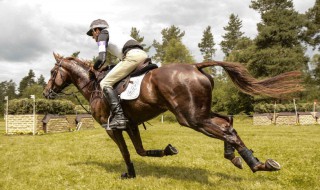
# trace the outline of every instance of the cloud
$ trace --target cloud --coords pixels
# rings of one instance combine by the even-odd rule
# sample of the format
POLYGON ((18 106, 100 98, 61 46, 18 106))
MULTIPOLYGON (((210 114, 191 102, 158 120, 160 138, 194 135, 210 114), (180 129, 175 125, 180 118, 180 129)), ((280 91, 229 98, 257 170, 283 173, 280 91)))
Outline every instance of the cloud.
POLYGON ((17 7, 10 4, 0 2, 1 3, 0 10, 0 18, 6 18, 4 19, 0 19, 0 24, 2 29, 0 37, 0 60, 5 61, 28 61, 33 60, 40 55, 50 47, 46 40, 46 31, 42 29, 47 20, 40 19, 39 10, 26 6, 17 7))
POLYGON ((41 11, 40 6, 34 5, 20 5, 3 1, 5 2, 0 1, 0 24, 1 28, 0 43, 0 64, 1 70, 0 77, 0 81, 12 79, 18 84, 21 78, 26 75, 31 68, 34 71, 37 77, 41 74, 48 80, 50 68, 52 68, 55 61, 52 54, 54 51, 63 55, 68 56, 77 51, 81 52, 80 56, 88 57, 92 58, 95 52, 96 44, 91 42, 92 40, 85 35, 87 28, 83 25, 60 22, 54 19, 49 15, 41 11))
MULTIPOLYGON (((153 40, 161 41, 161 30, 174 25, 185 31, 185 35, 183 39, 184 43, 195 57, 197 61, 201 61, 202 57, 197 45, 201 40, 205 28, 209 25, 211 26, 217 51, 215 59, 219 60, 223 59, 223 54, 220 50, 219 44, 224 33, 223 27, 227 25, 231 13, 237 14, 242 22, 243 26, 241 30, 249 37, 254 38, 257 33, 256 25, 260 20, 260 15, 254 10, 249 8, 251 0, 243 0, 240 2, 232 0, 218 0, 214 1, 202 0, 193 1, 189 0, 170 1, 172 0, 149 1, 133 0, 129 1, 121 0, 108 0, 107 5, 105 0, 96 0, 95 3, 84 1, 80 1, 75 4, 73 1, 64 1, 60 0, 54 1, 32 0, 28 1, 10 0, 0 0, 0 24, 1 28, 0 43, 0 64, 1 70, 0 77, 0 81, 13 79, 18 83, 21 78, 27 75, 29 68, 33 70, 38 78, 41 73, 47 78, 55 60, 52 55, 52 52, 60 53, 65 56, 69 56, 76 51, 80 51, 80 58, 89 59, 97 55, 97 47, 95 42, 89 37, 85 35, 91 21, 98 18, 106 19, 109 23, 111 27, 119 27, 119 29, 129 34, 132 26, 140 30, 140 35, 145 37, 145 43, 150 46, 153 40)), ((293 0, 296 9, 303 12, 314 5, 315 0, 309 1, 293 0)))

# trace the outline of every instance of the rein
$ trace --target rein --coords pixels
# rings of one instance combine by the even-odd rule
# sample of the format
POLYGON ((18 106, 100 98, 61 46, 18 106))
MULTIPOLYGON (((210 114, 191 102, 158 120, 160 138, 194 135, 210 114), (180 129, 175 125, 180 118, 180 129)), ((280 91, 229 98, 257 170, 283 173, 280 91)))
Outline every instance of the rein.
MULTIPOLYGON (((61 97, 63 96, 59 94, 62 94, 65 96, 72 96, 76 98, 78 102, 85 111, 89 114, 91 114, 91 112, 87 110, 81 102, 77 95, 75 94, 80 92, 79 90, 75 92, 67 93, 66 93, 61 90, 61 92, 59 93, 54 92, 51 88, 49 91, 49 92, 55 96, 57 96, 61 97)), ((53 75, 51 79, 49 80, 52 80, 54 82, 56 79, 57 74, 60 69, 61 69, 62 65, 61 62, 62 64, 62 58, 59 63, 55 64, 58 66, 56 70, 55 70, 53 75)), ((81 90, 88 86, 92 81, 90 79, 89 82, 87 82, 84 86, 80 88, 81 90)), ((60 75, 61 79, 64 79, 61 71, 60 70, 60 75)), ((66 83, 66 84, 65 86, 71 85, 69 84, 71 83, 66 83)), ((63 86, 62 88, 64 88, 63 86)))
POLYGON ((77 95, 75 94, 79 92, 79 91, 75 92, 72 92, 68 94, 68 93, 61 92, 62 94, 67 96, 71 96, 75 97, 82 108, 89 114, 91 114, 91 112, 87 110, 81 102, 77 95))
MULTIPOLYGON (((55 96, 61 97, 64 96, 71 96, 75 97, 82 108, 89 114, 91 114, 91 112, 87 110, 81 102, 77 95, 75 94, 80 92, 79 91, 79 90, 75 92, 67 93, 61 91, 60 93, 57 93, 50 89, 50 93, 51 93, 55 96), (61 94, 63 95, 60 95, 61 94)), ((88 83, 90 83, 89 81, 88 83)))

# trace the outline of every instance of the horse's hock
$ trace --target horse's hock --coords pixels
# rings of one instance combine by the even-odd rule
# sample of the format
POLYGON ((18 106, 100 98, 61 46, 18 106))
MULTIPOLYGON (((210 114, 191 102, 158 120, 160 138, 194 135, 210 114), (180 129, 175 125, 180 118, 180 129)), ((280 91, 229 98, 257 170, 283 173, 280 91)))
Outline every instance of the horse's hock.
POLYGON ((42 132, 47 133, 65 132, 70 131, 88 129, 94 129, 94 121, 91 115, 87 114, 71 115, 53 115, 55 114, 40 115, 36 114, 34 119, 34 115, 8 115, 8 134, 32 134, 34 129, 35 134, 44 131, 42 132))

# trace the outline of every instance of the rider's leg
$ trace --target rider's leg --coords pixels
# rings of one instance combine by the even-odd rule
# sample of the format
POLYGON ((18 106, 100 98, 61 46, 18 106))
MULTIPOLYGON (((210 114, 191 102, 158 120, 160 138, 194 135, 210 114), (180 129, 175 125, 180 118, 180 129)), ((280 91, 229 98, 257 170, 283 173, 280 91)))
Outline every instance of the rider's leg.
MULTIPOLYGON (((110 129, 122 129, 122 130, 126 129, 126 126, 128 122, 128 120, 124 115, 123 110, 120 104, 117 93, 114 91, 112 87, 105 86, 103 89, 104 96, 106 97, 108 103, 109 103, 111 111, 112 111, 112 119, 109 124, 110 129)), ((102 126, 106 128, 108 127, 107 124, 103 124, 102 126)))
MULTIPOLYGON (((131 72, 143 61, 147 58, 147 54, 142 50, 138 49, 133 49, 128 52, 127 53, 123 60, 116 65, 106 76, 100 83, 100 86, 110 106, 112 113, 111 122, 110 120, 109 127, 112 129, 126 129, 126 125, 128 121, 129 120, 125 117, 119 101, 118 97, 116 93, 113 89, 112 86, 119 81, 125 77, 131 72)), ((103 124, 102 127, 107 127, 108 124, 103 124)))

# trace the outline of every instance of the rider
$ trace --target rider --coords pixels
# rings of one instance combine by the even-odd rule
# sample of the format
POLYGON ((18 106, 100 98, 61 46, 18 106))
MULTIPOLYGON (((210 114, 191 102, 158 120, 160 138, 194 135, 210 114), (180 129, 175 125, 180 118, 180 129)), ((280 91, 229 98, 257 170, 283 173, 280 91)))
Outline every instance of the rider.
MULTIPOLYGON (((112 113, 111 122, 110 120, 109 127, 112 129, 118 129, 123 130, 127 128, 128 119, 124 115, 123 110, 120 104, 117 93, 113 90, 113 85, 125 77, 131 72, 142 62, 148 57, 142 46, 134 39, 128 35, 124 35, 111 29, 106 21, 101 19, 97 19, 92 22, 89 30, 87 33, 87 35, 92 37, 98 44, 99 54, 97 60, 94 65, 92 69, 99 70, 106 60, 106 51, 107 51, 121 60, 105 77, 100 83, 100 86, 110 106, 112 113)), ((108 127, 108 124, 101 125, 106 128, 108 127)))

